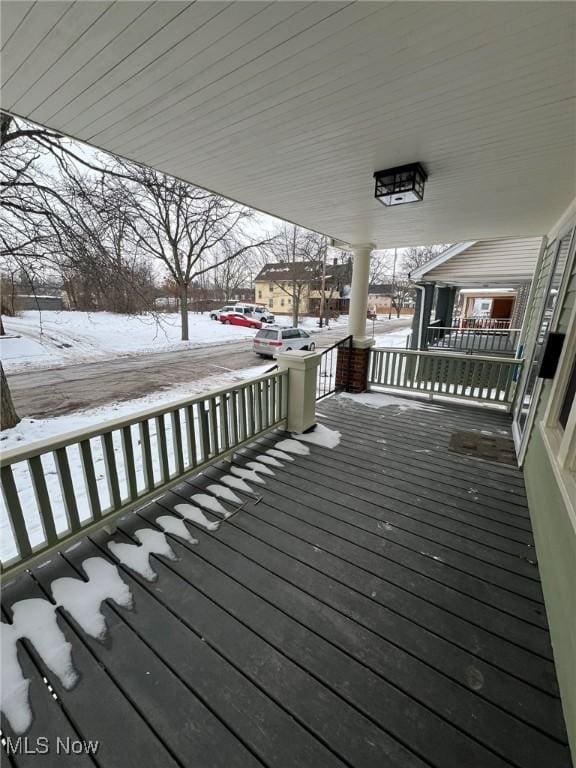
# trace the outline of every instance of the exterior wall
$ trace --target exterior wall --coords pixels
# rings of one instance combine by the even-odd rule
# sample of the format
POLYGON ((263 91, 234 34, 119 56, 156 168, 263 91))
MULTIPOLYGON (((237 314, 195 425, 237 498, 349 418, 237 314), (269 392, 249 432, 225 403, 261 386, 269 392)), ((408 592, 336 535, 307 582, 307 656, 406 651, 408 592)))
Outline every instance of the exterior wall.
POLYGON ((425 275, 425 280, 450 283, 455 280, 460 282, 484 280, 489 277, 491 283, 503 284, 507 281, 513 284, 531 279, 536 266, 542 238, 523 238, 521 239, 498 239, 478 241, 467 249, 431 270, 425 275))
POLYGON ((548 619, 565 720, 573 757, 576 763, 576 531, 571 522, 569 513, 559 488, 546 450, 539 429, 535 428, 531 435, 524 463, 525 480, 548 619))
MULTIPOLYGON (((263 281, 257 281, 255 284, 255 303, 264 305, 274 313, 279 314, 292 314, 292 308, 291 286, 287 286, 287 290, 283 290, 277 283, 271 283, 263 281)), ((299 310, 301 314, 307 314, 309 310, 308 294, 309 295, 307 286, 303 286, 299 310)))
MULTIPOLYGON (((573 756, 576 760, 576 517, 561 487, 550 451, 543 436, 543 423, 554 381, 544 381, 541 387, 532 426, 530 431, 523 463, 526 487, 545 602, 567 730, 573 756)), ((538 304, 547 299, 546 282, 550 269, 548 254, 545 254, 535 279, 535 292, 528 313, 528 335, 526 339, 527 349, 532 348, 539 326, 535 319, 538 304)), ((566 289, 556 313, 555 328, 566 333, 576 299, 576 260, 567 274, 565 270, 564 282, 566 289)), ((554 234, 548 240, 552 242, 554 234)))

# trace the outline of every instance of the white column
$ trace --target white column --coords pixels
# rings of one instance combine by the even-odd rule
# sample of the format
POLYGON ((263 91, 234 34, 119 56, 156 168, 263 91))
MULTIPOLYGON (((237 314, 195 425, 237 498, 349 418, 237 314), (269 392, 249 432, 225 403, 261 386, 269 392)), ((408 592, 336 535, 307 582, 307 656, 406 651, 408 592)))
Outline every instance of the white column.
POLYGON ((366 337, 366 324, 368 304, 369 275, 370 271, 370 254, 375 247, 373 243, 353 245, 352 250, 354 255, 348 325, 348 333, 354 336, 356 341, 366 337))
POLYGON ((289 380, 288 378, 287 430, 292 432, 301 433, 305 431, 316 424, 316 416, 315 412, 317 384, 317 370, 322 356, 320 352, 296 351, 282 352, 275 356, 280 370, 288 370, 289 380))

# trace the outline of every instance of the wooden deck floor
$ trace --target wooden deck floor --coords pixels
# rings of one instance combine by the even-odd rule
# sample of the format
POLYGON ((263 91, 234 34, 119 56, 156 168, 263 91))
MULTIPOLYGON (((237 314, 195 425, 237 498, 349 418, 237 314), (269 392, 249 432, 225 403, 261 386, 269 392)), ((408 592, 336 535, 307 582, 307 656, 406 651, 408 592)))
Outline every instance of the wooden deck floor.
MULTIPOLYGON (((20 653, 34 715, 29 742, 40 736, 97 739, 101 744, 95 757, 47 754, 10 757, 6 764, 156 768, 250 768, 254 766, 452 768, 557 768, 570 765, 521 472, 512 467, 448 452, 449 437, 456 431, 486 431, 502 436, 509 433, 508 417, 482 409, 428 404, 406 409, 394 405, 375 409, 338 396, 320 404, 320 423, 342 433, 341 443, 334 449, 312 446, 310 455, 287 461, 257 489, 263 500, 248 499, 246 506, 212 533, 190 524, 197 545, 168 536, 177 560, 151 557, 157 580, 150 583, 122 565, 120 570, 135 599, 132 611, 107 602, 102 606, 108 629, 104 642, 91 639, 59 608, 59 623, 71 645, 80 681, 68 692, 47 674, 57 701, 43 680, 46 673, 26 640, 20 653)), ((155 520, 220 478, 230 467, 224 463, 185 483, 119 524, 112 536, 102 532, 3 588, 4 620, 15 600, 47 596, 54 578, 82 575, 81 562, 94 555, 115 562, 106 546, 109 540, 133 542, 136 529, 156 527, 155 520)), ((241 467, 287 436, 273 433, 236 457, 234 463, 241 467)))

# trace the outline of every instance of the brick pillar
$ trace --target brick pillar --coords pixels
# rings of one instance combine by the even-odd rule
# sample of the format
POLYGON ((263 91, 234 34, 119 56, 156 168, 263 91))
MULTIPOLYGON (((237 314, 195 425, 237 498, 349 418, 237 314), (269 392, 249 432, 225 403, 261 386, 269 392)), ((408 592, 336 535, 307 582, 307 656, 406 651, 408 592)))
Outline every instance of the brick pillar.
POLYGON ((337 391, 347 391, 353 393, 359 393, 367 391, 368 387, 368 372, 369 366, 370 348, 373 344, 373 339, 363 339, 353 342, 352 348, 345 346, 338 348, 336 372, 336 387, 337 391))

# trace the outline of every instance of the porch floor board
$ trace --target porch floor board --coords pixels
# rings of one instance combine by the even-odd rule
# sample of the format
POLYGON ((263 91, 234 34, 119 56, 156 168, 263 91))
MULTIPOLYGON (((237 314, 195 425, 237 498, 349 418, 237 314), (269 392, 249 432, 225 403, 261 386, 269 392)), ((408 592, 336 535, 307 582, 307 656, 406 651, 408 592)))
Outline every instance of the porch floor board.
MULTIPOLYGON (((71 645, 80 682, 69 691, 47 673, 58 700, 54 700, 42 678, 47 674, 28 640, 18 654, 29 679, 34 721, 28 737, 43 735, 101 740, 95 758, 51 754, 10 756, 7 764, 18 766, 87 765, 150 768, 352 767, 357 768, 485 768, 509 766, 520 768, 568 768, 570 763, 522 477, 519 469, 449 451, 450 436, 457 431, 483 431, 510 437, 509 416, 484 409, 395 399, 396 404, 376 409, 340 396, 319 404, 319 423, 341 432, 341 443, 334 449, 311 445, 309 456, 294 455, 261 484, 248 481, 261 500, 240 493, 246 505, 212 532, 189 523, 196 545, 167 534, 176 559, 150 558, 158 580, 149 582, 123 565, 118 566, 135 599, 131 611, 108 601, 101 606, 108 628, 104 642, 90 638, 59 608, 59 623, 71 645)), ((50 582, 63 576, 82 576, 82 561, 96 555, 117 564, 107 547, 110 540, 133 543, 136 530, 159 527, 156 521, 227 475, 231 464, 222 461, 119 521, 113 534, 101 531, 3 587, 3 619, 17 600, 50 596, 50 582)), ((287 436, 275 431, 235 455, 232 463, 242 469, 287 436)))

